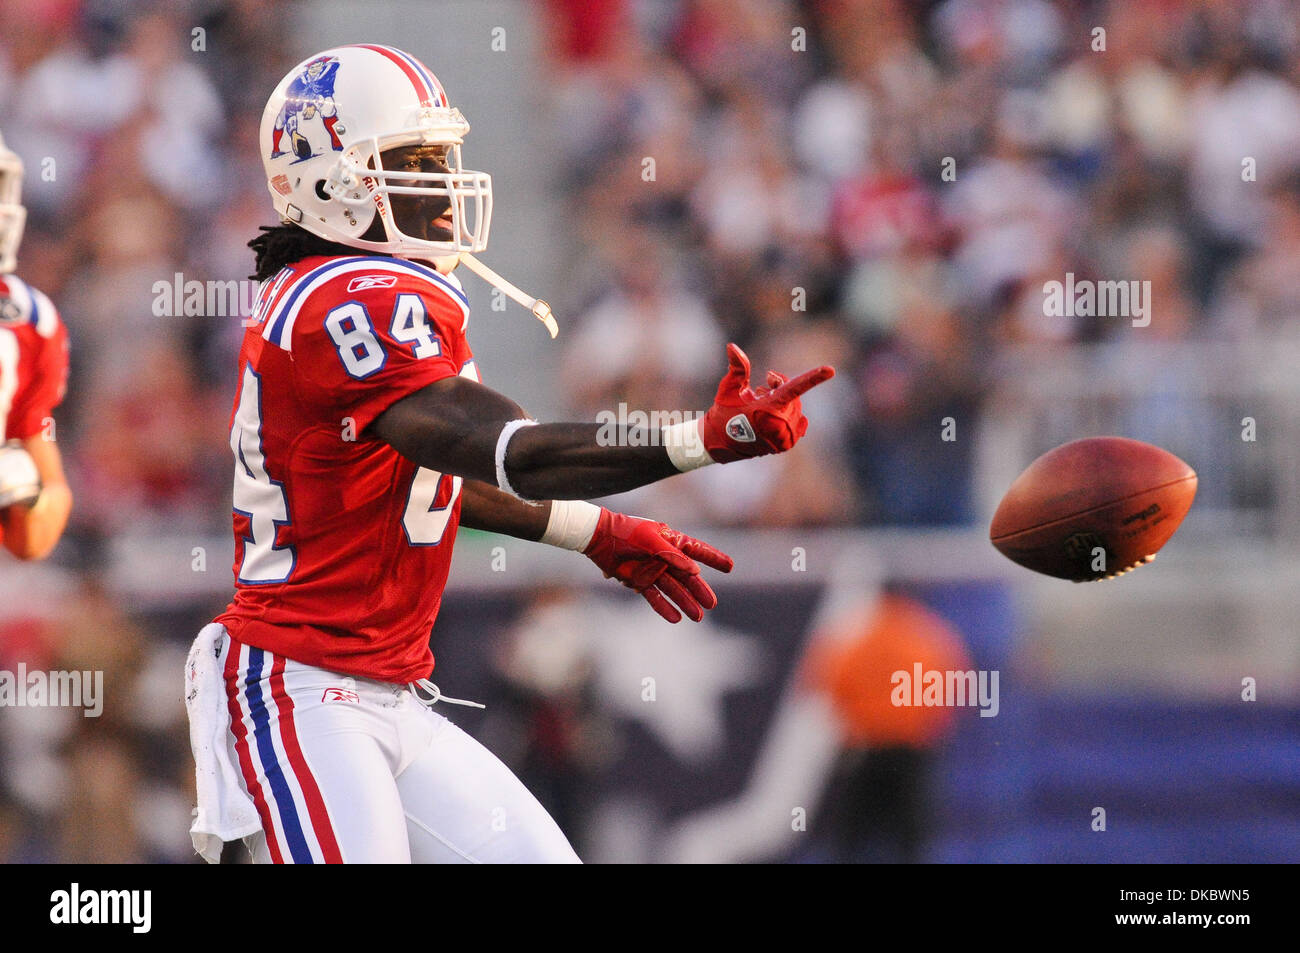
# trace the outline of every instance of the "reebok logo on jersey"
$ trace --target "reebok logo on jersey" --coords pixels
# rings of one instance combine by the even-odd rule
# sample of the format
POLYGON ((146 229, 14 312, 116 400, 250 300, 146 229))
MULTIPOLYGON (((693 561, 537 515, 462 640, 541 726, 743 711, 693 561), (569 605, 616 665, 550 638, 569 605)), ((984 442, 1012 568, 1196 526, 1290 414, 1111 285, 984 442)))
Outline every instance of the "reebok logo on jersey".
POLYGON ((738 413, 727 422, 725 430, 728 437, 733 440, 747 443, 756 441, 756 434, 746 416, 738 413))
POLYGON ((347 293, 375 288, 392 287, 397 281, 399 277, 392 275, 381 275, 376 274, 360 276, 352 279, 347 286, 347 293))
POLYGON ((354 691, 342 688, 327 688, 324 692, 322 698, 323 703, 332 701, 341 702, 359 703, 359 695, 354 691))

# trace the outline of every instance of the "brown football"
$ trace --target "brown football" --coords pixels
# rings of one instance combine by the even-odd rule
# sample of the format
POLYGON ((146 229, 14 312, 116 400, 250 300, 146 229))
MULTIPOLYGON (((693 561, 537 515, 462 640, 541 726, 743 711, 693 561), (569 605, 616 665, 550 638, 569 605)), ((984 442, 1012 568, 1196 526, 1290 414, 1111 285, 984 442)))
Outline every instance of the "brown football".
POLYGON ((1150 561, 1174 533, 1191 507, 1197 488, 1197 473, 1178 457, 1158 447, 1123 437, 1098 437, 1069 442, 1040 456, 1015 480, 1000 503, 990 526, 990 541, 1002 553, 1023 567, 1048 575, 1080 582, 1112 578, 1150 561))

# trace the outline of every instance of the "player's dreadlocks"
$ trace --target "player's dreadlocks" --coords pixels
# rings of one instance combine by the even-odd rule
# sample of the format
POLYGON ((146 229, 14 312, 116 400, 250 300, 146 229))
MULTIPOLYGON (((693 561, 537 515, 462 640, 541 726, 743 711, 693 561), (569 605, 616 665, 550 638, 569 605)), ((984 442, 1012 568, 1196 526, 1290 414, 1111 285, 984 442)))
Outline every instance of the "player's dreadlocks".
POLYGON ((272 277, 283 267, 305 257, 323 255, 344 255, 349 256, 367 254, 362 250, 322 238, 294 224, 284 223, 274 226, 260 226, 261 233, 246 244, 256 253, 255 272, 251 277, 259 281, 272 277))

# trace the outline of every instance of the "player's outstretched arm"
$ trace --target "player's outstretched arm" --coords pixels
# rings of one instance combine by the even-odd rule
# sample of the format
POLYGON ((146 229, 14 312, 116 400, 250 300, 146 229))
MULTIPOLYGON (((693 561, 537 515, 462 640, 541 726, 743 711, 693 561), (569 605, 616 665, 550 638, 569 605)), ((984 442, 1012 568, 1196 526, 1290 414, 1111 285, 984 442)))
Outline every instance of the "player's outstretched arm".
POLYGON ((723 463, 790 450, 806 432, 808 423, 801 410, 800 395, 835 375, 827 365, 808 371, 793 380, 769 371, 766 386, 750 387, 750 361, 735 344, 728 346, 729 368, 719 387, 713 406, 700 418, 662 429, 661 440, 627 439, 620 432, 612 442, 604 425, 569 423, 535 424, 514 401, 468 378, 448 376, 393 404, 375 419, 369 430, 419 466, 489 483, 526 500, 580 500, 624 492, 709 463, 723 463))
POLYGON ((653 609, 670 622, 679 622, 683 615, 700 622, 705 611, 717 606, 717 597, 701 575, 701 564, 726 573, 734 567, 731 558, 719 550, 656 521, 627 516, 584 501, 546 501, 540 504, 527 503, 481 481, 465 480, 462 491, 461 524, 469 528, 488 530, 578 551, 589 557, 605 575, 642 594, 653 609))
MULTIPOLYGON (((64 475, 61 458, 56 444, 38 435, 21 441, 21 447, 11 450, 28 454, 36 469, 40 482, 39 495, 14 502, 0 509, 4 547, 23 561, 42 559, 53 550, 64 530, 71 510, 72 496, 64 475)), ((0 498, 5 495, 4 487, 0 485, 0 498)))
POLYGON ((464 477, 462 523, 467 527, 499 532, 584 552, 605 574, 640 592, 657 612, 673 623, 684 613, 697 622, 718 600, 700 574, 700 563, 725 572, 733 567, 729 556, 660 522, 627 516, 584 501, 625 491, 710 463, 722 463, 789 450, 808 429, 800 404, 801 395, 834 375, 832 367, 819 367, 791 380, 771 371, 764 387, 751 388, 749 360, 736 345, 728 346, 729 371, 720 384, 713 406, 700 418, 664 428, 660 440, 608 439, 607 429, 597 424, 536 424, 510 399, 466 377, 444 378, 393 404, 374 420, 369 431, 420 466, 464 477))

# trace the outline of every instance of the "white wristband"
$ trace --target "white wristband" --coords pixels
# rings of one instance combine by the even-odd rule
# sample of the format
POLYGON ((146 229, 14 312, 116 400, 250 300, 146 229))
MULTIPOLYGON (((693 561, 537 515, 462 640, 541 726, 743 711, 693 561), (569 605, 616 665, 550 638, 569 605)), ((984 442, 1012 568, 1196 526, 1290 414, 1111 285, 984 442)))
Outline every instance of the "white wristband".
POLYGON ((528 426, 535 426, 538 422, 530 419, 518 419, 509 422, 504 426, 498 438, 495 449, 495 465, 498 487, 503 491, 522 500, 525 499, 513 489, 507 477, 505 462, 509 441, 518 430, 528 426))
POLYGON ((679 471, 686 472, 715 462, 706 449, 700 434, 700 419, 696 418, 679 423, 663 427, 661 431, 663 442, 670 460, 679 471))
POLYGON ((596 530, 602 508, 589 502, 580 500, 553 500, 546 530, 540 541, 547 544, 580 552, 584 551, 590 544, 596 530))

